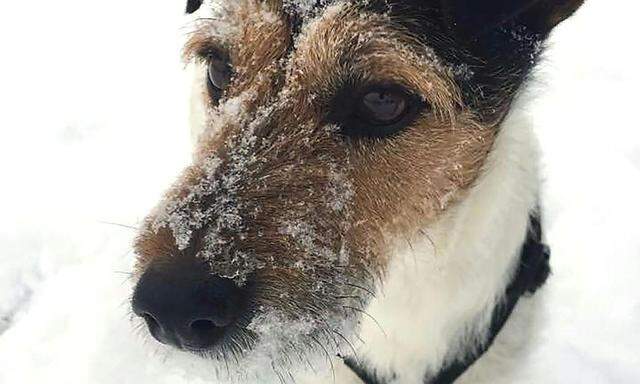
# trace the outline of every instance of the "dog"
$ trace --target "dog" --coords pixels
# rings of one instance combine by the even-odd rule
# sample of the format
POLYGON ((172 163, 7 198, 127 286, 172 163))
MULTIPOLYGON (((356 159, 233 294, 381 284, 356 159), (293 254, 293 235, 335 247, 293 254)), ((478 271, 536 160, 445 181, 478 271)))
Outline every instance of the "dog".
POLYGON ((194 18, 184 56, 194 71, 192 127, 198 138, 191 164, 145 220, 134 245, 137 256, 132 308, 154 339, 173 348, 209 360, 213 382, 379 384, 506 383, 518 351, 527 345, 527 317, 535 312, 532 295, 549 276, 549 250, 544 244, 539 210, 538 149, 529 121, 522 112, 528 99, 528 84, 551 30, 581 7, 583 0, 330 0, 320 1, 250 0, 206 2, 189 0, 186 11, 194 18))

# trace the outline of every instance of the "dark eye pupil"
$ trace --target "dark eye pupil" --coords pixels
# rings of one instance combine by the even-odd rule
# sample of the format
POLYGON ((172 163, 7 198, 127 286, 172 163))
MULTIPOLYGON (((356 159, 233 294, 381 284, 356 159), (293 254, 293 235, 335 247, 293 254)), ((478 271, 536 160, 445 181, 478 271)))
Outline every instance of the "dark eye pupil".
POLYGON ((344 136, 358 140, 367 138, 378 139, 390 137, 411 126, 415 120, 428 106, 418 94, 400 85, 388 84, 369 85, 356 83, 352 85, 348 84, 339 90, 332 99, 329 111, 326 117, 328 122, 336 124, 339 128, 340 133, 344 136))
POLYGON ((389 124, 394 122, 403 116, 407 108, 406 96, 399 93, 387 91, 375 91, 367 93, 362 99, 360 111, 363 117, 367 118, 374 123, 385 124, 389 124))
POLYGON ((217 58, 211 58, 209 63, 208 72, 209 80, 212 86, 216 87, 220 91, 225 89, 228 85, 230 81, 231 77, 231 70, 227 62, 217 58))

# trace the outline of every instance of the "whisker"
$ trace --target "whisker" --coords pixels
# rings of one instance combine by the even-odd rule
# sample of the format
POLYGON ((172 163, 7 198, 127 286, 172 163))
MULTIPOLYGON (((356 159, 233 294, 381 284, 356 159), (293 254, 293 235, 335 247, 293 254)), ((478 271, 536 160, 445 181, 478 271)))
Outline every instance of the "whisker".
POLYGON ((112 222, 104 221, 99 221, 100 224, 110 225, 128 229, 135 230, 139 230, 139 228, 137 227, 132 226, 124 224, 112 222))
POLYGON ((336 267, 350 270, 360 272, 364 272, 371 280, 374 285, 379 277, 379 274, 375 274, 366 267, 367 266, 361 265, 357 267, 346 265, 337 265, 336 267))
POLYGON ((121 271, 113 271, 114 274, 124 276, 124 277, 121 282, 121 284, 125 284, 125 283, 133 281, 135 274, 131 272, 121 271))
POLYGON ((330 355, 326 349, 315 337, 311 336, 309 337, 320 346, 324 352, 328 360, 331 367, 332 372, 333 382, 335 384, 336 382, 335 370, 333 362, 330 355))
POLYGON ((358 359, 357 358, 357 354, 355 349, 351 342, 343 335, 339 332, 335 330, 331 330, 335 333, 343 340, 345 341, 352 351, 354 355, 354 358, 358 359))
POLYGON ((388 336, 380 324, 375 318, 365 311, 354 307, 346 306, 342 306, 344 307, 361 313, 365 315, 375 322, 374 323, 378 326, 378 327, 381 331, 385 337, 389 337, 388 336))
POLYGON ((329 324, 326 320, 327 319, 322 318, 317 311, 313 310, 310 309, 310 312, 316 315, 319 320, 324 323, 325 327, 322 331, 322 333, 326 335, 327 338, 335 344, 337 350, 341 349, 340 348, 339 344, 335 338, 336 337, 329 337, 329 332, 327 331, 331 329, 331 328, 329 324))
POLYGON ((418 265, 418 261, 415 252, 415 250, 409 238, 405 234, 405 239, 410 249, 414 264, 417 268, 418 265))
POLYGON ((421 230, 420 228, 418 232, 427 238, 432 247, 434 252, 434 256, 438 257, 437 256, 437 248, 434 241, 433 240, 429 234, 422 229, 421 230))
POLYGON ((272 369, 277 376, 280 382, 280 383, 285 384, 287 383, 285 381, 281 374, 275 366, 275 362, 272 361, 271 365, 272 367, 272 369))
POLYGON ((226 357, 226 352, 224 349, 222 353, 223 355, 223 360, 224 360, 227 377, 231 377, 231 374, 228 360, 226 357))
POLYGON ((357 295, 341 295, 339 296, 334 296, 335 299, 351 299, 355 300, 362 306, 366 305, 365 304, 364 299, 361 297, 357 295))
POLYGON ((356 284, 344 282, 343 284, 349 286, 356 288, 358 288, 368 293, 373 297, 375 298, 377 296, 372 291, 366 288, 356 284))
POLYGON ((290 342, 289 344, 294 351, 299 357, 302 363, 306 363, 312 372, 317 374, 317 370, 316 369, 311 363, 308 357, 305 353, 300 351, 300 350, 294 343, 290 342))
POLYGON ((293 384, 297 384, 297 382, 291 373, 290 370, 287 370, 287 373, 289 377, 290 377, 293 384))

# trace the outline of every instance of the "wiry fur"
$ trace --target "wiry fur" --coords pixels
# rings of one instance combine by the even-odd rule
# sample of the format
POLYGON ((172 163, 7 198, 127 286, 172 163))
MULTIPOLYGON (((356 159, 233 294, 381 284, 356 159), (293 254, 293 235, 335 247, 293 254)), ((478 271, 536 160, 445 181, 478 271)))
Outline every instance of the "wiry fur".
MULTIPOLYGON (((360 382, 333 354, 351 355, 372 373, 392 383, 421 383, 447 363, 464 356, 484 342, 491 312, 510 281, 537 197, 536 144, 526 120, 521 120, 512 102, 538 56, 544 33, 518 25, 489 31, 490 36, 469 36, 469 31, 451 28, 450 19, 458 12, 432 2, 319 2, 319 8, 293 12, 280 1, 243 0, 223 6, 223 17, 230 22, 222 28, 216 18, 200 20, 186 47, 186 57, 196 67, 192 124, 199 138, 193 162, 147 220, 136 243, 139 275, 149 268, 168 268, 184 259, 199 259, 210 272, 252 287, 251 315, 244 320, 224 348, 204 354, 224 360, 236 359, 249 372, 248 359, 271 361, 276 380, 326 384, 336 374, 338 384, 360 382), (342 134, 341 108, 366 84, 397 84, 420 96, 427 106, 403 131, 387 139, 349 138, 342 134), (207 93, 204 61, 213 53, 228 56, 235 74, 219 103, 207 93), (331 360, 331 372, 293 378, 288 371, 306 363, 313 354, 331 360), (291 328, 283 337, 272 325, 275 321, 291 328), (470 42, 461 44, 463 34, 470 42)), ((527 7, 520 22, 525 22, 549 5, 527 7)))
MULTIPOLYGON (((538 184, 536 159, 538 155, 536 142, 524 111, 515 106, 513 113, 503 126, 482 175, 463 202, 436 223, 424 229, 423 234, 410 239, 399 239, 392 264, 383 284, 366 310, 376 321, 365 316, 359 336, 365 342, 357 349, 357 355, 369 369, 393 383, 422 383, 423 377, 435 374, 445 362, 466 356, 474 346, 484 342, 492 310, 512 276, 520 247, 526 235, 529 212, 535 209, 538 184), (506 232, 496 228, 510 228, 506 232), (413 295, 407 292, 420 292, 413 295)), ((492 361, 493 367, 473 367, 477 370, 504 370, 504 361, 492 361)), ((510 339, 523 330, 519 328, 507 331, 514 333, 502 335, 497 344, 510 339)), ((517 349, 520 345, 509 345, 505 347, 517 349)), ((349 382, 361 383, 355 377, 349 382)), ((520 305, 530 305, 526 300, 520 305)), ((467 375, 473 377, 473 370, 467 375)))

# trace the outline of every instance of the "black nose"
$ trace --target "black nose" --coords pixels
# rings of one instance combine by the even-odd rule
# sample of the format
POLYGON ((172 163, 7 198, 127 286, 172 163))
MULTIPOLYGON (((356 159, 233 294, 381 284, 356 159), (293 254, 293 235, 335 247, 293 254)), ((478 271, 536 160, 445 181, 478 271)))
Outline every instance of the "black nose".
POLYGON ((212 275, 205 263, 196 261, 173 261, 149 266, 140 279, 134 291, 132 305, 134 313, 144 319, 152 336, 160 342, 189 350, 206 350, 221 342, 238 319, 247 309, 248 296, 247 289, 238 287, 232 280, 212 275))

